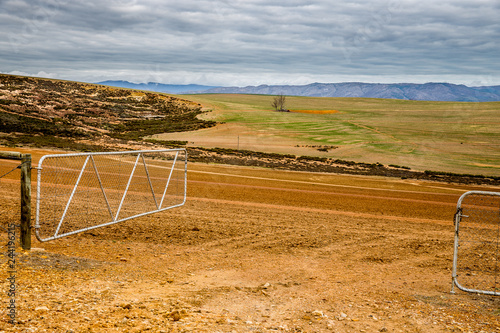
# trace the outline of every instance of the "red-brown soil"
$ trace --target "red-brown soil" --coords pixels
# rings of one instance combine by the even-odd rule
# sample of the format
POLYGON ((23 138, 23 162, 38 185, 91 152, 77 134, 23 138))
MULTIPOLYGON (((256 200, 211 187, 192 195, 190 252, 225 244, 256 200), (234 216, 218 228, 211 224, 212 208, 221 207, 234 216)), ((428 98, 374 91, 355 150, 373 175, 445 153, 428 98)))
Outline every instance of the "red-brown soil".
MULTIPOLYGON (((18 251, 16 272, 17 294, 15 299, 18 323, 14 326, 8 323, 6 312, 8 287, 6 261, 7 248, 3 245, 0 275, 2 300, 0 331, 31 332, 464 332, 493 332, 500 331, 499 298, 462 293, 450 294, 453 244, 453 217, 458 197, 473 186, 388 178, 270 170, 256 168, 190 163, 188 167, 188 201, 183 207, 46 243, 40 243, 33 238, 33 249, 29 252, 18 251)), ((19 184, 13 175, 0 179, 2 226, 17 221, 19 184)), ((0 237, 6 245, 7 234, 2 230, 0 237)))

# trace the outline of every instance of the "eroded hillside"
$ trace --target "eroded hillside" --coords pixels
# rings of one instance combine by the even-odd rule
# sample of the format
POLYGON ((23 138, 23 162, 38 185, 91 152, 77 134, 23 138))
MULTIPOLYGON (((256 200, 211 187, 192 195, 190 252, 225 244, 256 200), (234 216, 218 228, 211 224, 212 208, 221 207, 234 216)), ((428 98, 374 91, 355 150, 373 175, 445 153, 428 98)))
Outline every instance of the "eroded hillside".
POLYGON ((161 133, 191 130, 213 126, 213 122, 198 119, 197 115, 202 113, 200 104, 167 95, 67 81, 14 76, 0 74, 0 130, 3 134, 1 140, 3 144, 27 143, 42 146, 62 147, 73 146, 77 140, 83 144, 86 140, 98 141, 103 145, 107 145, 104 139, 115 140, 141 140, 144 136, 161 133))

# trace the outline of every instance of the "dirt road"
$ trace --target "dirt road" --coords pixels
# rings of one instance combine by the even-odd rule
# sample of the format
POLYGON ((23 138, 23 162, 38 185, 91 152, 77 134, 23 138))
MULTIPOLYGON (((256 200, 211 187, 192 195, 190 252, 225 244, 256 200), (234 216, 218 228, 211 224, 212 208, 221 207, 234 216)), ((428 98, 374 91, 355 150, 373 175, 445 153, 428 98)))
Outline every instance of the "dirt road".
MULTIPOLYGON (((382 332, 500 332, 499 298, 450 292, 453 244, 453 218, 457 198, 471 187, 432 182, 405 181, 395 179, 295 172, 190 163, 188 175, 188 201, 183 207, 48 243, 33 242, 34 249, 28 254, 18 250, 16 273, 17 293, 15 297, 18 325, 8 324, 6 315, 8 280, 5 245, 2 250, 0 277, 2 296, 0 331, 39 332, 382 332)), ((5 213, 17 210, 18 182, 9 179, 0 181, 4 226, 16 217, 5 213)), ((0 238, 6 240, 8 235, 2 231, 0 238)))

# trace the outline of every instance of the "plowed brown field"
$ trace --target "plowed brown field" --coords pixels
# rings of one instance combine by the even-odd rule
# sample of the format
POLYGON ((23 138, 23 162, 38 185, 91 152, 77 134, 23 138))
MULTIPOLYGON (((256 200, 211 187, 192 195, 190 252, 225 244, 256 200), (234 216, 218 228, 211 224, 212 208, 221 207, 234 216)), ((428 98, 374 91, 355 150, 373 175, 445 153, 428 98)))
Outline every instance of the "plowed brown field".
MULTIPOLYGON (((387 332, 500 332, 499 312, 500 298, 450 292, 453 244, 453 217, 458 196, 473 187, 431 182, 406 181, 395 179, 283 171, 191 163, 188 167, 188 200, 183 207, 46 243, 39 243, 33 238, 33 250, 29 252, 18 251, 16 272, 17 294, 15 298, 18 323, 14 326, 8 323, 6 307, 9 302, 6 261, 6 246, 2 246, 0 331, 39 332, 387 332)), ((18 182, 14 179, 0 179, 2 227, 12 222, 17 214, 18 182)), ((2 245, 6 243, 7 233, 1 232, 2 245)))

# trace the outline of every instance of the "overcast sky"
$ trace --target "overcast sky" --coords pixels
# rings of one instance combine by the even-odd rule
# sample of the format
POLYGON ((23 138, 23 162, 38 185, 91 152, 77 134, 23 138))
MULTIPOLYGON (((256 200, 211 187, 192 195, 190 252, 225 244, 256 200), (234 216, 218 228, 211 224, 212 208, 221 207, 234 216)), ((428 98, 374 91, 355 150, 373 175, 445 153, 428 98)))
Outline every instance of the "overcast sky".
POLYGON ((448 82, 470 85, 500 85, 500 0, 360 0, 354 1, 336 0, 181 0, 89 0, 83 1, 57 0, 24 1, 20 0, 0 0, 0 72, 92 82, 107 80, 128 80, 134 82, 156 82, 178 84, 195 83, 213 85, 238 86, 266 84, 305 84, 315 82, 338 82, 353 81, 394 83, 399 82, 448 82))

